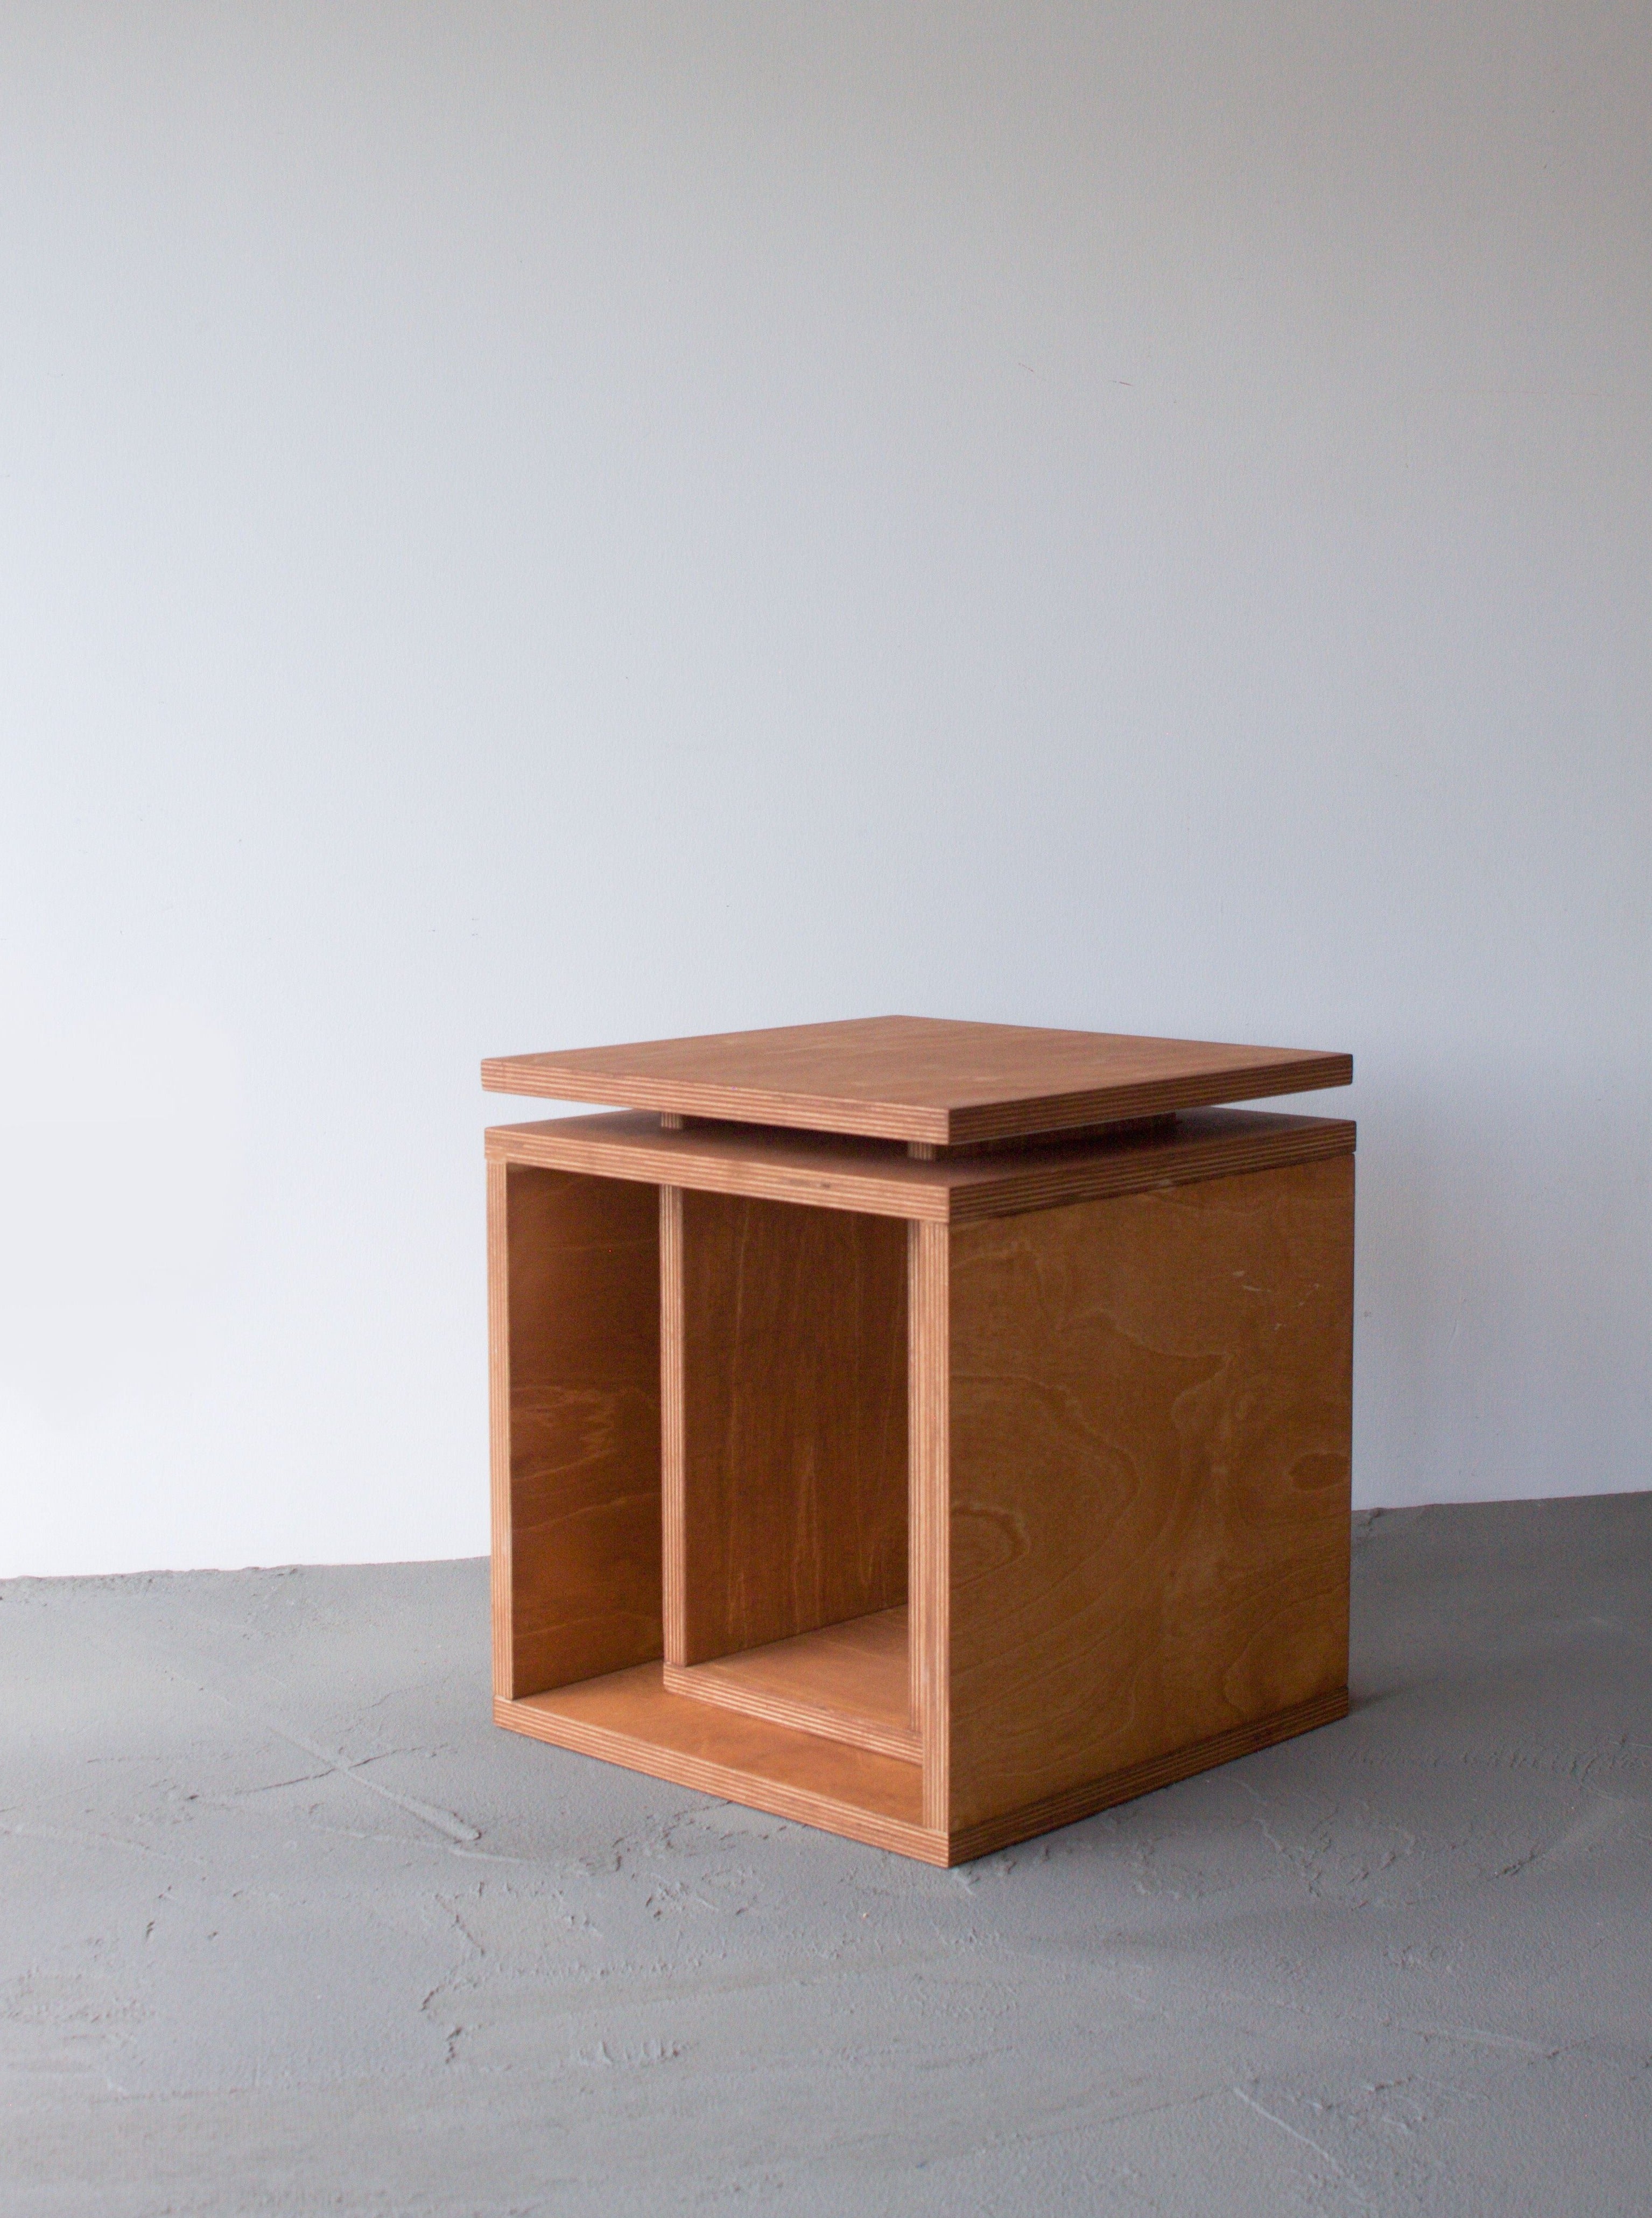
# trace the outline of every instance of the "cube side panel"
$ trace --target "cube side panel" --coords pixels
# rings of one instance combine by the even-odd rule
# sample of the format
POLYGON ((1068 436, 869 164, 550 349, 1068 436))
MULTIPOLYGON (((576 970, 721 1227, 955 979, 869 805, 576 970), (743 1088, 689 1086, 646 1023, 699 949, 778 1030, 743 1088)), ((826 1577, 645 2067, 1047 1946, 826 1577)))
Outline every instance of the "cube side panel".
POLYGON ((954 1833, 1333 1694, 1346 1683, 1352 1372, 1353 1159, 1344 1156, 956 1227, 951 1231, 950 1826, 954 1833))
POLYGON ((511 1700, 659 1657, 662 1652, 659 1204, 653 1186, 517 1164, 497 1166, 505 1175, 493 1341, 497 1483, 503 1496, 504 1546, 495 1551, 504 1628, 495 1627, 511 1700))

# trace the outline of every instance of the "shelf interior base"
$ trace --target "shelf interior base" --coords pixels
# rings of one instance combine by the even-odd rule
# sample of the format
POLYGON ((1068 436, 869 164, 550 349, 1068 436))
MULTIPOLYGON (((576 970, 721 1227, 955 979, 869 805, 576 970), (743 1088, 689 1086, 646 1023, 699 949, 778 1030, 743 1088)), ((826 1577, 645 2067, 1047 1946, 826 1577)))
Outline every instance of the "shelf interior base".
POLYGON ((915 1763, 921 1760, 921 1744, 913 1720, 908 1609, 902 1604, 693 1666, 665 1665, 665 1684, 669 1691, 915 1763))
POLYGON ((657 1662, 517 1700, 495 1699, 495 1722, 529 1736, 931 1863, 948 1862, 948 1837, 923 1825, 920 1765, 667 1692, 657 1662))

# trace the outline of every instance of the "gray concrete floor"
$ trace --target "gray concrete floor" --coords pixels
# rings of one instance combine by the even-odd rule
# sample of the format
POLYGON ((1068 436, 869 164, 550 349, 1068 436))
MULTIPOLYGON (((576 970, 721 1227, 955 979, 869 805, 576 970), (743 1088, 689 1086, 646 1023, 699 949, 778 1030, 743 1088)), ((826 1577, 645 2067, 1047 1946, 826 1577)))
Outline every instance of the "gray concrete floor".
POLYGON ((161 2218, 161 2214, 1606 2214, 1652 2211, 1652 1495, 1390 1514, 1361 1521, 1355 1549, 1355 1712, 1349 1720, 957 1872, 944 1874, 499 1733, 486 1720, 486 1571, 480 1563, 8 1583, 0 1596, 0 2209, 7 2218, 161 2218))

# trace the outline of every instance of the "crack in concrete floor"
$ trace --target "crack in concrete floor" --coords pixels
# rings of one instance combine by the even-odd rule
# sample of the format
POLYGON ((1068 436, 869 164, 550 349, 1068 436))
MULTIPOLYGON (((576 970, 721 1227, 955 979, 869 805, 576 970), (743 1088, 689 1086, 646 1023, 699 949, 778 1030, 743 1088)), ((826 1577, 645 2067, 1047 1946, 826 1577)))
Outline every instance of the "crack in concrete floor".
POLYGON ((306 2218, 319 2212, 494 2218, 736 2209, 779 2214, 1324 2213, 1645 2215, 1652 2200, 1652 1495, 1368 1516, 1356 1535, 1354 1714, 1342 1723, 954 1873, 939 1873, 497 1732, 487 1719, 486 1567, 478 1563, 4 1583, 0 1598, 0 2211, 5 2218, 306 2218))

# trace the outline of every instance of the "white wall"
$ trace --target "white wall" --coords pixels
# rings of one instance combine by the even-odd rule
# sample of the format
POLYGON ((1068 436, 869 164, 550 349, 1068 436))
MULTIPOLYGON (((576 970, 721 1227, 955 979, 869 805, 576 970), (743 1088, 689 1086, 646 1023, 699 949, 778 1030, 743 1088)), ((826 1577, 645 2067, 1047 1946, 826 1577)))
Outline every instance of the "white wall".
POLYGON ((1559 1493, 1652 1484, 1652 21, 1644 4, 1028 6, 115 5, 11 0, 0 22, 0 1571, 465 1553, 486 1545, 480 1127, 521 1109, 480 1095, 482 1053, 897 1009, 1352 1049, 1362 1131, 1357 1486, 1365 1503, 1559 1493))

